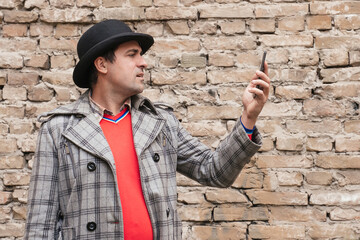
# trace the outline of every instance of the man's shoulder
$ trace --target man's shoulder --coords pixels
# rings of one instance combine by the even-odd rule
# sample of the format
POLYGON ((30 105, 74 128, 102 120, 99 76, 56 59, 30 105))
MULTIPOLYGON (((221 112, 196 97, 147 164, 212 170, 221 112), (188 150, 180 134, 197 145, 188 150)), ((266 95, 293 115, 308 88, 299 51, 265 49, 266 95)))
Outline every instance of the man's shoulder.
POLYGON ((173 107, 169 104, 162 102, 155 102, 153 103, 155 107, 155 108, 163 110, 172 112, 174 111, 173 107))
POLYGON ((89 105, 87 99, 86 101, 86 96, 82 95, 79 99, 71 103, 66 104, 58 107, 48 112, 45 112, 38 116, 38 121, 42 123, 49 121, 55 118, 67 118, 73 115, 85 115, 87 111, 88 113, 89 105))

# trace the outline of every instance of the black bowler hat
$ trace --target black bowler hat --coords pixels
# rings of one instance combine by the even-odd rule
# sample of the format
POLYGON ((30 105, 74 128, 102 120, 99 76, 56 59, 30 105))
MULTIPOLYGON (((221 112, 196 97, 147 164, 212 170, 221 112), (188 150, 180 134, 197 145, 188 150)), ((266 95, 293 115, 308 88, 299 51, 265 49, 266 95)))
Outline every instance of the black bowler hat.
POLYGON ((77 52, 79 57, 79 61, 75 67, 73 74, 73 80, 78 87, 85 88, 89 88, 90 86, 88 72, 89 74, 89 68, 96 58, 100 56, 108 50, 122 43, 134 40, 138 42, 144 53, 153 45, 154 41, 153 37, 147 34, 137 33, 133 32, 126 24, 119 20, 106 20, 96 24, 87 30, 81 37, 77 45, 77 52))

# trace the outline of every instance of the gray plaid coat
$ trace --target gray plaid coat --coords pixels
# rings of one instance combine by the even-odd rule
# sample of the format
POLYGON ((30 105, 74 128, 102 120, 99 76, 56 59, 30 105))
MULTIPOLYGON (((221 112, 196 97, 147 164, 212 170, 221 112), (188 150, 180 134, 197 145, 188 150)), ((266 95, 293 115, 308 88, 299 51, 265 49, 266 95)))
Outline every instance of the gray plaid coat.
MULTIPOLYGON (((28 213, 25 239, 123 239, 122 211, 115 173, 115 165, 112 153, 99 124, 102 115, 90 104, 87 91, 74 103, 61 107, 39 117, 42 124, 39 134, 29 193, 28 213)), ((135 147, 138 157, 142 186, 153 229, 154 239, 181 239, 181 222, 177 213, 176 170, 206 186, 227 187, 232 184, 243 167, 261 146, 261 136, 256 129, 253 136, 253 142, 249 140, 239 121, 229 135, 214 152, 194 138, 182 127, 171 111, 155 104, 140 96, 133 96, 131 112, 135 147)))

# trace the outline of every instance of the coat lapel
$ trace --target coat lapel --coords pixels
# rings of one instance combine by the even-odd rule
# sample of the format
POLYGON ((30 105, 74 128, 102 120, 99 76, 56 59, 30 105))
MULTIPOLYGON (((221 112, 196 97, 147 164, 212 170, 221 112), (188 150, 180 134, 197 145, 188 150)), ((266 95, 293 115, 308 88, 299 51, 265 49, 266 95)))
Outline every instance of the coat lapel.
POLYGON ((145 149, 152 143, 157 136, 161 130, 163 126, 165 121, 164 120, 136 110, 132 110, 132 115, 131 113, 132 120, 133 132, 135 148, 138 155, 139 156, 141 155, 144 150, 145 149))
POLYGON ((103 159, 107 161, 112 165, 114 164, 114 159, 110 147, 107 142, 97 119, 94 114, 89 114, 82 119, 76 124, 68 128, 63 134, 66 138, 84 150, 103 159))

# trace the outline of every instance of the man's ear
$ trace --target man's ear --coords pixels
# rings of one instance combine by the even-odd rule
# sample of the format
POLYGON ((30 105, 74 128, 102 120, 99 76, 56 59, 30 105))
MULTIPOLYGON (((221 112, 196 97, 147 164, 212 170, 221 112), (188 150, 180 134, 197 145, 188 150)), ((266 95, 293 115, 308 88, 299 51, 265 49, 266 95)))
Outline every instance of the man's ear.
POLYGON ((98 57, 94 60, 94 64, 98 72, 101 73, 106 74, 107 72, 107 62, 104 57, 98 57))

